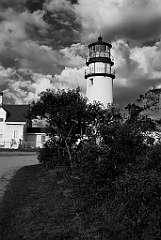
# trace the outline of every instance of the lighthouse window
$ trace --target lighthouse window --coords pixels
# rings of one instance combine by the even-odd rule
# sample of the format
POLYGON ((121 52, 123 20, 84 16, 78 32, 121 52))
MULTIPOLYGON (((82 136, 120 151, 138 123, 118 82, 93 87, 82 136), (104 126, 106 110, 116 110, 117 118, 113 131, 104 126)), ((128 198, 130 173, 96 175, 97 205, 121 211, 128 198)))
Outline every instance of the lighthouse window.
POLYGON ((110 47, 106 46, 106 51, 109 52, 109 48, 110 47))
POLYGON ((108 46, 106 46, 106 51, 108 55, 109 58, 110 56, 110 50, 108 46))
POLYGON ((110 65, 106 63, 105 66, 105 71, 106 73, 110 73, 111 72, 110 67, 110 65))
POLYGON ((100 45, 96 45, 96 51, 100 51, 99 50, 100 45))
POLYGON ((93 83, 93 78, 91 78, 90 80, 90 84, 92 87, 93 83))
POLYGON ((100 51, 104 52, 105 50, 106 52, 106 45, 100 45, 100 51))

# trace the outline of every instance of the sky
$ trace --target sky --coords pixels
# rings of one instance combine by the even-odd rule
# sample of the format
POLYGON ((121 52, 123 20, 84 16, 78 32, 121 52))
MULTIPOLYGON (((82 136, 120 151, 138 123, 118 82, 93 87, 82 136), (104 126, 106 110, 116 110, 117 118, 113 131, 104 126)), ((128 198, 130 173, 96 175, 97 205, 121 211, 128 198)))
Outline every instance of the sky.
POLYGON ((116 77, 114 81, 114 101, 122 106, 126 106, 130 102, 134 102, 140 95, 153 88, 161 88, 161 0, 0 0, 0 90, 4 95, 4 104, 27 104, 37 99, 39 93, 48 89, 72 89, 80 86, 84 95, 86 91, 86 80, 84 79, 85 63, 85 58, 88 53, 88 44, 96 41, 101 33, 103 40, 112 44, 112 54, 115 60, 116 77))

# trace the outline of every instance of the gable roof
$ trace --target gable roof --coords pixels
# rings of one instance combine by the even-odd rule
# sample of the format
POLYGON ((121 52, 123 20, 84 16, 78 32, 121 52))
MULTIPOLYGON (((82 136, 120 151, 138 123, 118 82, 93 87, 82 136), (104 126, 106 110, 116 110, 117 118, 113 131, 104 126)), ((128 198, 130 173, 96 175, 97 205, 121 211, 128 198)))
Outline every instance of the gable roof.
POLYGON ((7 113, 6 122, 26 122, 27 111, 28 109, 28 105, 2 105, 2 107, 7 113))

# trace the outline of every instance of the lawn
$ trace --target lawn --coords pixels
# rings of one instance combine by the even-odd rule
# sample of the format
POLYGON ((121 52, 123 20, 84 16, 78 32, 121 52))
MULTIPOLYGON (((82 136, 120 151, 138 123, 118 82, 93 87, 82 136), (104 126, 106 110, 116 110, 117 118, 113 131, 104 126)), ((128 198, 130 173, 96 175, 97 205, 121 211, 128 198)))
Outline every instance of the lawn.
POLYGON ((73 193, 73 181, 67 180, 62 170, 53 170, 47 171, 40 165, 36 165, 32 166, 27 166, 18 170, 8 186, 1 204, 0 209, 1 214, 0 217, 0 240, 18 240, 22 239, 31 240, 44 240, 78 239, 77 236, 79 224, 79 218, 76 213, 76 205, 77 201, 73 193))

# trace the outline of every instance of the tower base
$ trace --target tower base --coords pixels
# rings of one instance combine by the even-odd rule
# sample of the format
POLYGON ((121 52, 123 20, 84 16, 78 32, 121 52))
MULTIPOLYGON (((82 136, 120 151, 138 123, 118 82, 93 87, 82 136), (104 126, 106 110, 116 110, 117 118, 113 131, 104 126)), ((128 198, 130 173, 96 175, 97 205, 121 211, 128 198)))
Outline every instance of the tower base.
POLYGON ((97 101, 101 102, 104 106, 105 107, 107 107, 107 105, 113 103, 113 79, 109 77, 105 76, 93 76, 95 77, 91 77, 87 78, 87 91, 86 95, 89 103, 93 103, 93 101, 97 101))

